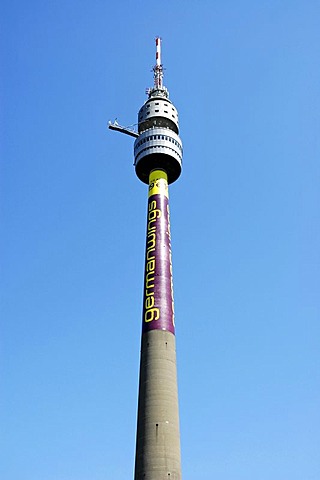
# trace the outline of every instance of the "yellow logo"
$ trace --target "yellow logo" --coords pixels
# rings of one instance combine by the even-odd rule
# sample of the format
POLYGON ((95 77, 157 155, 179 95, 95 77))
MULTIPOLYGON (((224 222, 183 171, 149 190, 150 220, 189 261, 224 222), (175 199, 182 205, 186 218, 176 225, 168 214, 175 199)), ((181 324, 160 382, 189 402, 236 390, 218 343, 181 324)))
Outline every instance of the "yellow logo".
POLYGON ((167 175, 165 171, 161 170, 154 170, 150 172, 149 181, 149 193, 148 195, 149 197, 155 194, 162 194, 166 196, 168 199, 168 188, 167 175))

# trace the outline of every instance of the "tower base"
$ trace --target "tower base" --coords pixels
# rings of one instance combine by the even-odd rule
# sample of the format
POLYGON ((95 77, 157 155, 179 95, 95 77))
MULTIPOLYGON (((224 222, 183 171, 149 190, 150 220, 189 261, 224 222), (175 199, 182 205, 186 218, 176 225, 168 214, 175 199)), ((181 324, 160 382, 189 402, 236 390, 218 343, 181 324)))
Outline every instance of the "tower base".
POLYGON ((140 372, 136 457, 134 480, 181 480, 180 442, 176 362, 175 335, 167 331, 151 330, 145 333, 142 338, 140 372))

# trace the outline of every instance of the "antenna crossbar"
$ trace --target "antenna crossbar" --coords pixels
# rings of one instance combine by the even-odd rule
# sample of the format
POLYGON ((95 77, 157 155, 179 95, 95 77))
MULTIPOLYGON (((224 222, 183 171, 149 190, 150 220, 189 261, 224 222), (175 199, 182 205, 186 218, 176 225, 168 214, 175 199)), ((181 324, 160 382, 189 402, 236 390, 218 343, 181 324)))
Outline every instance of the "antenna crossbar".
POLYGON ((118 131, 121 133, 123 133, 136 138, 139 136, 139 133, 127 127, 122 126, 118 124, 117 120, 116 120, 112 123, 110 120, 108 123, 108 128, 112 130, 118 131))

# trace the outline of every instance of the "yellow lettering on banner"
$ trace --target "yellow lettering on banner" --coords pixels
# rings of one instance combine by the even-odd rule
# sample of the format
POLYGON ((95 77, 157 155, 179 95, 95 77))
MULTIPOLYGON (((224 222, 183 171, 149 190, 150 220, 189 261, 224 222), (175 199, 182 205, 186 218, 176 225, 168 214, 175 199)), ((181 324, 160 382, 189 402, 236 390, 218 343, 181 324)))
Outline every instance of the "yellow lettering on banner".
POLYGON ((154 272, 148 272, 146 275, 146 289, 154 288, 154 284, 152 283, 150 283, 154 281, 154 272))
POLYGON ((154 296, 148 296, 145 301, 145 308, 148 309, 152 308, 154 305, 154 296))
POLYGON ((152 249, 154 250, 154 248, 156 244, 156 234, 154 233, 149 233, 147 239, 147 247, 148 251, 152 249))
POLYGON ((149 212, 148 217, 149 223, 154 222, 156 218, 160 218, 162 213, 160 209, 154 209, 149 212))
POLYGON ((146 257, 148 261, 155 259, 155 256, 154 255, 150 255, 151 252, 155 251, 155 248, 151 248, 147 250, 147 254, 146 257))
POLYGON ((155 260, 153 259, 149 261, 148 260, 146 267, 146 271, 149 272, 154 271, 155 269, 155 260))
POLYGON ((153 308, 151 309, 146 311, 145 314, 145 322, 150 322, 154 320, 158 320, 160 316, 160 312, 158 308, 153 308))
POLYGON ((156 208, 156 201, 154 200, 150 202, 149 207, 149 211, 150 211, 156 208))

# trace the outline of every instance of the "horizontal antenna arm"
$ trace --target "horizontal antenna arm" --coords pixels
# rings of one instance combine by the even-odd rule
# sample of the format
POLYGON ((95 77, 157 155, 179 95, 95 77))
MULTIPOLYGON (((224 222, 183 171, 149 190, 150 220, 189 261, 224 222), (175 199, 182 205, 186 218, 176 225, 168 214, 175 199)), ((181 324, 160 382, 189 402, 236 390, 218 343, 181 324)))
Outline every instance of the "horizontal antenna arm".
POLYGON ((112 123, 110 120, 108 123, 108 128, 112 130, 118 131, 120 132, 136 138, 139 136, 139 133, 126 127, 124 127, 118 124, 116 121, 112 123))

